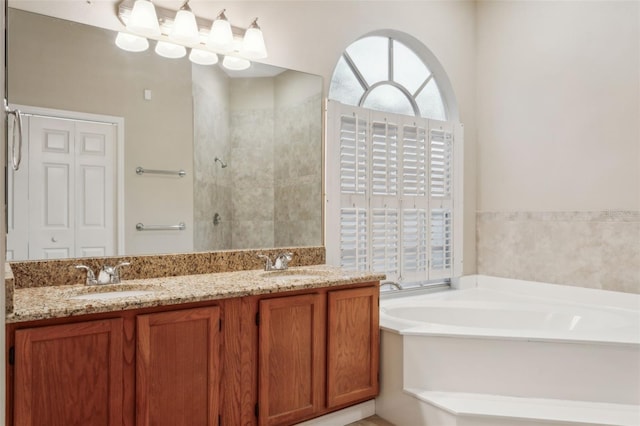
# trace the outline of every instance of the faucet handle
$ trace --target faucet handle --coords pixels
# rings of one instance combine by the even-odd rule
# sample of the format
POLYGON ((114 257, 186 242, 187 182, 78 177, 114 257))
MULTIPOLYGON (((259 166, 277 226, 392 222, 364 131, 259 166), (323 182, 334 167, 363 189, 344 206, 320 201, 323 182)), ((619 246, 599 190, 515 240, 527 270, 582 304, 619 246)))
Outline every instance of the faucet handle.
POLYGON ((262 254, 258 254, 257 257, 261 259, 265 260, 265 271, 269 271, 273 269, 273 265, 271 259, 266 255, 262 254))
POLYGON ((121 262, 114 266, 103 265, 98 278, 98 283, 103 284, 109 283, 110 284, 118 284, 121 282, 120 273, 120 268, 131 264, 128 262, 121 262))
POLYGON ((93 285, 97 284, 97 280, 93 271, 91 268, 85 265, 76 265, 75 268, 81 270, 85 270, 87 275, 86 278, 85 284, 88 285, 93 285))
POLYGON ((288 262, 292 260, 293 254, 290 252, 283 252, 278 255, 275 262, 274 269, 280 270, 284 270, 288 268, 288 262))
POLYGON ((113 267, 112 279, 112 283, 120 283, 120 278, 121 280, 120 273, 120 268, 124 266, 128 266, 132 263, 128 262, 121 262, 119 263, 113 267))

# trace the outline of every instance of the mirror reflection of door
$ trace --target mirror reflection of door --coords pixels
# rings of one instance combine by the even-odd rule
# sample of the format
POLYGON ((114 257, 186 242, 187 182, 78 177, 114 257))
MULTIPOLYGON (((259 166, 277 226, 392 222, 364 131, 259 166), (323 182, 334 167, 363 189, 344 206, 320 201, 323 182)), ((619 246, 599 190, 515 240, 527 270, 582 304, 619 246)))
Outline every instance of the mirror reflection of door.
POLYGON ((26 114, 24 121, 24 156, 26 160, 18 171, 10 170, 8 182, 9 209, 8 213, 7 260, 13 260, 106 256, 116 254, 116 147, 117 129, 115 123, 103 123, 78 119, 50 117, 39 115, 26 114))

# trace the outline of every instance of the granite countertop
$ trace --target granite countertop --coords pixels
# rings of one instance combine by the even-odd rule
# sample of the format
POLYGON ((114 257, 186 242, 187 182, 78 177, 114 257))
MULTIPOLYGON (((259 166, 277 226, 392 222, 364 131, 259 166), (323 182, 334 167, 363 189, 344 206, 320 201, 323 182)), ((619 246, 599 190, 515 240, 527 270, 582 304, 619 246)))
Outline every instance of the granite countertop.
POLYGON ((385 276, 381 274, 362 272, 347 271, 340 268, 326 265, 316 265, 290 268, 286 271, 247 270, 243 271, 156 278, 125 280, 120 284, 88 286, 84 285, 65 285, 16 289, 14 293, 14 311, 6 316, 6 323, 11 323, 82 315, 87 314, 160 306, 299 290, 343 285, 383 280, 385 276), (114 298, 105 300, 93 299, 70 299, 70 297, 91 293, 101 293, 112 291, 147 291, 151 293, 135 296, 114 298))

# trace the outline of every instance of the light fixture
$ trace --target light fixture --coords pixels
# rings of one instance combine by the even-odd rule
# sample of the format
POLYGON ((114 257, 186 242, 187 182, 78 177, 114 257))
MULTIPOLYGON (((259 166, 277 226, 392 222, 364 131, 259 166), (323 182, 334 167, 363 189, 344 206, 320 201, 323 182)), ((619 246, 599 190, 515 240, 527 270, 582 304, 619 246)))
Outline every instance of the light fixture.
POLYGON ((142 35, 151 37, 160 35, 161 33, 155 8, 150 0, 136 0, 134 4, 128 21, 126 26, 129 31, 142 35))
POLYGON ((170 38, 176 42, 191 45, 199 44, 199 32, 195 16, 188 4, 189 0, 187 0, 177 12, 173 23, 173 27, 170 34, 170 38))
POLYGON ((175 59, 184 57, 186 54, 186 49, 184 46, 160 40, 156 43, 155 51, 157 54, 166 58, 175 59))
POLYGON ((213 22, 208 36, 207 46, 215 50, 223 52, 230 51, 233 43, 233 35, 231 26, 225 14, 226 9, 223 9, 213 22))
POLYGON ((118 32, 115 43, 119 47, 124 50, 131 52, 141 52, 147 50, 149 46, 148 40, 144 37, 122 32, 118 32))
POLYGON ((116 38, 116 45, 125 50, 133 52, 140 52, 148 49, 150 39, 156 40, 155 53, 167 58, 182 58, 187 54, 187 47, 192 48, 188 58, 194 63, 204 65, 211 65, 218 62, 218 54, 226 55, 221 62, 224 67, 231 70, 244 70, 251 66, 250 59, 261 59, 267 57, 267 53, 262 32, 255 18, 247 30, 232 26, 225 15, 226 9, 223 9, 213 21, 196 17, 189 6, 189 0, 185 0, 178 11, 155 6, 151 0, 122 0, 118 7, 118 17, 126 27, 126 31, 119 32, 116 38))
POLYGON ((242 58, 234 56, 225 55, 222 64, 224 67, 230 70, 239 71, 247 69, 250 67, 251 63, 249 60, 242 58))
POLYGON ((246 31, 243 38, 242 48, 240 52, 243 56, 253 59, 260 59, 268 57, 262 32, 257 23, 258 18, 255 18, 254 20, 246 31))
POLYGON ((215 53, 201 49, 197 48, 192 48, 189 56, 189 60, 194 63, 201 65, 212 65, 218 63, 218 57, 215 53))

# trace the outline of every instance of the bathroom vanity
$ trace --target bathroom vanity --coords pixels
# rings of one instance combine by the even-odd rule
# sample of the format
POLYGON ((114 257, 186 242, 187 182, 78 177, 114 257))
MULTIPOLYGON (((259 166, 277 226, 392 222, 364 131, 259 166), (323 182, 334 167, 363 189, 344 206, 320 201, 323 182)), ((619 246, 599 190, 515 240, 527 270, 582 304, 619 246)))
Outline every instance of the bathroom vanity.
POLYGON ((95 286, 71 285, 15 289, 13 313, 7 316, 7 424, 83 424, 136 425, 158 424, 285 425, 316 417, 374 397, 378 394, 378 300, 380 275, 348 272, 332 267, 320 265, 270 272, 255 270, 130 280, 118 285, 95 286), (120 291, 131 296, 117 297, 107 294, 120 291))

